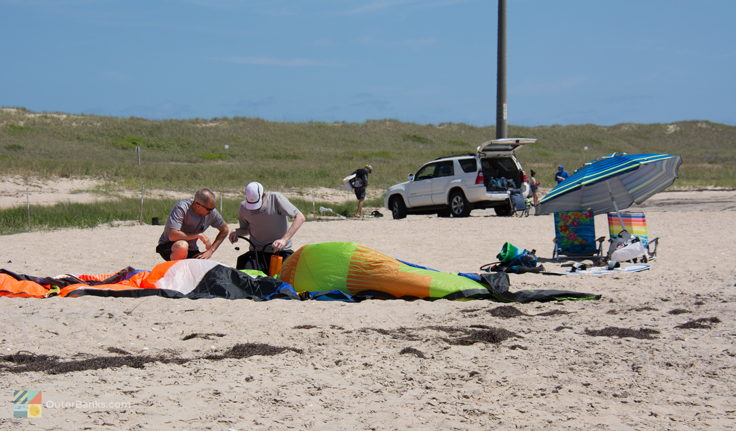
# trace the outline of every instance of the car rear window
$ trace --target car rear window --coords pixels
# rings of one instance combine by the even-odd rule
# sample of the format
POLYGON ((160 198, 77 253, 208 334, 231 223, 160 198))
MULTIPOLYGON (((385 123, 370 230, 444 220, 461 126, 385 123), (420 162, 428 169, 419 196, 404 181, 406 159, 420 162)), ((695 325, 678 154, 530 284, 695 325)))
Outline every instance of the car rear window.
POLYGON ((474 158, 470 158, 466 159, 460 159, 458 160, 463 171, 467 173, 474 172, 477 170, 477 166, 476 161, 474 158))

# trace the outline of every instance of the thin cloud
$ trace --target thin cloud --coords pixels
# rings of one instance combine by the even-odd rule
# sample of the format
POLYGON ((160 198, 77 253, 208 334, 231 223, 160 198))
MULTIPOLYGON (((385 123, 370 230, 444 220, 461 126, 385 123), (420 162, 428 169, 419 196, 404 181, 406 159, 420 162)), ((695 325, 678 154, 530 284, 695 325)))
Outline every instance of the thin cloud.
POLYGON ((465 3, 469 0, 440 0, 429 2, 422 0, 381 0, 367 3, 363 3, 359 6, 351 9, 335 12, 336 15, 356 15, 379 12, 400 7, 404 7, 418 9, 427 9, 441 7, 453 6, 457 4, 465 3))
POLYGON ((391 47, 405 47, 413 49, 416 49, 434 46, 438 44, 439 40, 436 38, 413 38, 401 40, 389 40, 378 38, 371 36, 366 36, 357 39, 355 43, 366 46, 391 47))
POLYGON ((325 61, 302 58, 284 59, 269 57, 228 57, 221 60, 228 63, 238 64, 283 67, 340 67, 343 66, 339 63, 331 61, 325 61))

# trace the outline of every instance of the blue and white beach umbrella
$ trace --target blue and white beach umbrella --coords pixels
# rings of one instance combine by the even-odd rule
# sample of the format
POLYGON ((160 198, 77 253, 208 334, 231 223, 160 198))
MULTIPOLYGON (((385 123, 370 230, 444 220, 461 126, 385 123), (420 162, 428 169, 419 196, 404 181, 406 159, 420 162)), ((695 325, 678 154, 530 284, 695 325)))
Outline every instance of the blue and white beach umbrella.
POLYGON ((678 168, 682 162, 679 155, 659 154, 629 154, 613 153, 590 162, 552 189, 540 202, 534 214, 540 215, 563 211, 592 210, 596 215, 623 210, 634 204, 640 204, 655 194, 668 188, 677 178, 678 168))

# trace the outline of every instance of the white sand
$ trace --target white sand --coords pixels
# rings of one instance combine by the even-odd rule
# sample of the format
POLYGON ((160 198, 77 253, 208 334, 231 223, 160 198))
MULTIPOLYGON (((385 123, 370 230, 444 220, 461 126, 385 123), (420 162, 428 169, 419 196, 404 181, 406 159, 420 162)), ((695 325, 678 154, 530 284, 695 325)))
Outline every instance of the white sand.
MULTIPOLYGON (((357 304, 326 302, 84 298, 18 299, 0 298, 0 355, 22 352, 59 356, 63 362, 118 355, 107 350, 113 346, 136 355, 161 355, 187 362, 148 362, 141 368, 117 367, 52 374, 40 371, 16 373, 2 360, 0 391, 7 395, 4 411, 0 413, 0 429, 286 429, 338 430, 347 429, 509 429, 650 430, 733 429, 736 425, 736 328, 733 317, 736 311, 735 192, 679 192, 659 194, 645 204, 650 234, 661 238, 659 257, 650 271, 599 276, 511 275, 512 289, 563 288, 602 294, 601 301, 508 304, 525 315, 503 318, 491 313, 503 304, 486 301, 368 301, 357 304), (12 390, 42 390, 45 406, 42 419, 12 419, 12 390), (290 349, 278 354, 219 360, 203 358, 223 353, 238 343, 262 343, 290 349), (518 335, 498 343, 452 344, 471 331, 499 327, 518 335), (609 328, 658 331, 649 339, 591 336, 585 331, 609 328), (675 328, 691 320, 718 318, 701 329, 675 328), (192 333, 214 334, 183 339, 192 333)), ((493 261, 505 240, 551 258, 553 230, 552 217, 498 218, 490 211, 476 211, 466 220, 414 215, 398 222, 387 217, 361 220, 307 222, 295 239, 296 246, 323 241, 355 241, 401 259, 445 271, 477 272, 481 265, 493 261)), ((161 261, 153 249, 163 227, 130 225, 1 236, 0 267, 19 273, 46 277, 66 273, 110 273, 128 266, 148 270, 161 261)), ((232 265, 239 253, 227 242, 215 254, 215 260, 232 265)), ((606 235, 606 219, 596 218, 599 235, 606 235)))

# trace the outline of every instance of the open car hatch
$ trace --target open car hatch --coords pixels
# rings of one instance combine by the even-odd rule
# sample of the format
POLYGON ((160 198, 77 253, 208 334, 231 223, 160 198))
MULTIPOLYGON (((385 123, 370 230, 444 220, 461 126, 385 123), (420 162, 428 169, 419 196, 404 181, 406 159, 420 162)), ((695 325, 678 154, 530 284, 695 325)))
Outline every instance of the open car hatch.
POLYGON ((499 139, 495 139, 485 142, 476 148, 479 156, 484 157, 498 155, 503 155, 512 153, 516 148, 523 145, 535 143, 538 140, 534 138, 503 138, 499 139))

